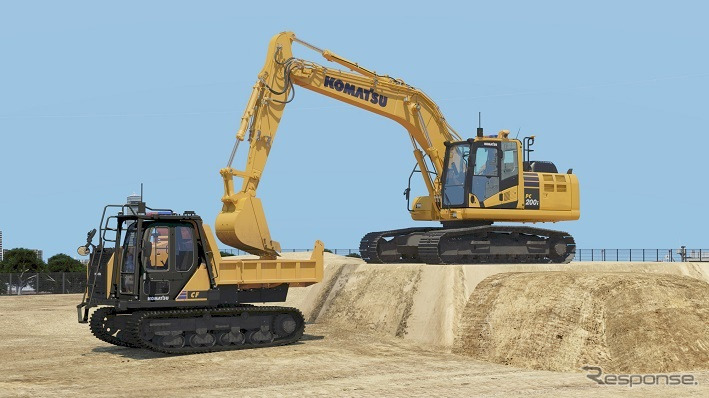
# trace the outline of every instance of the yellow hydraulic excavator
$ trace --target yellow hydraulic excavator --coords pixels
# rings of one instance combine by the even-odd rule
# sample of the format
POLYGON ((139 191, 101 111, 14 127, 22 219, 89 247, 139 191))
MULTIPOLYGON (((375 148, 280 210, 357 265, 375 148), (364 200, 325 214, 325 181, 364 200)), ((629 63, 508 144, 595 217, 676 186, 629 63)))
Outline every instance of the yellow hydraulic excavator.
MULTIPOLYGON (((273 37, 269 45, 265 64, 259 75, 241 120, 233 151, 226 167, 220 171, 224 181, 223 208, 216 221, 216 235, 226 244, 255 254, 274 257, 280 250, 279 244, 271 239, 262 205, 256 194, 285 106, 291 101, 296 85, 394 120, 404 127, 411 140, 416 165, 413 172, 420 172, 428 192, 427 196, 418 197, 409 202, 409 210, 413 220, 441 222, 442 226, 397 229, 367 233, 360 241, 360 253, 370 263, 410 262, 443 263, 512 262, 570 262, 575 253, 575 242, 568 233, 526 226, 493 225, 494 222, 552 222, 579 219, 579 186, 577 178, 571 171, 559 173, 552 162, 529 160, 534 136, 519 140, 510 138, 507 129, 487 137, 479 127, 474 138, 462 139, 448 123, 433 100, 421 91, 396 78, 374 72, 327 50, 323 50, 299 39, 291 32, 283 32, 273 37), (346 67, 349 71, 328 68, 293 56, 292 43, 298 43, 321 54, 325 59, 346 67), (232 163, 240 142, 246 140, 250 143, 245 170, 234 170, 232 163), (233 176, 244 179, 239 191, 234 188, 233 176)), ((405 194, 408 202, 410 189, 406 188, 405 194)))

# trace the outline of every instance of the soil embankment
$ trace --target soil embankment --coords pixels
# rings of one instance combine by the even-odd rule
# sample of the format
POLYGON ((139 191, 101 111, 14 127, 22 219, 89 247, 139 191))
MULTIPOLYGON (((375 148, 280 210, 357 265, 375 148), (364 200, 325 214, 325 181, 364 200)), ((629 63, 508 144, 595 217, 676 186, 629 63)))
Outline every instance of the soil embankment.
POLYGON ((528 368, 564 371, 577 370, 586 365, 601 366, 606 372, 627 373, 655 373, 709 368, 709 283, 688 277, 656 274, 558 272, 497 274, 482 281, 470 297, 463 315, 454 351, 483 360, 528 368))
POLYGON ((603 366, 606 371, 631 372, 664 372, 709 368, 709 264, 691 263, 587 263, 536 265, 498 264, 474 265, 366 264, 356 259, 328 255, 324 282, 305 289, 292 289, 288 303, 301 309, 310 322, 322 323, 337 329, 398 337, 483 360, 535 369, 577 371, 586 364, 603 366))

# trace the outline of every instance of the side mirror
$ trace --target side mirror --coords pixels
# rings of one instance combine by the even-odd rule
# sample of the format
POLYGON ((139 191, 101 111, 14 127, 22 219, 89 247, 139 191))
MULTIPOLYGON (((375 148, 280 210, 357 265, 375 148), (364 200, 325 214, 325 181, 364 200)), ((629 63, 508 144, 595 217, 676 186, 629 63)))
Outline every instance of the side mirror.
POLYGON ((89 255, 90 251, 91 250, 87 247, 85 246, 81 246, 77 249, 77 253, 81 256, 85 256, 89 255))

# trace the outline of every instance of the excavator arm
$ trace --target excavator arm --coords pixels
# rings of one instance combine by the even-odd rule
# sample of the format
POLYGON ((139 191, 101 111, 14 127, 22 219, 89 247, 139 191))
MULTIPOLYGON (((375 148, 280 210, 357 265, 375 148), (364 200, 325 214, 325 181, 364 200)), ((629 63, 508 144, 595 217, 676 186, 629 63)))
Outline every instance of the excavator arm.
POLYGON ((280 245, 271 239, 261 201, 255 196, 285 107, 293 98, 296 85, 391 119, 403 126, 410 136, 414 154, 429 194, 435 204, 440 202, 440 177, 442 173, 446 142, 462 140, 449 125, 434 102, 424 93, 398 79, 376 73, 327 50, 322 50, 297 38, 292 32, 283 32, 273 37, 269 45, 265 64, 259 75, 241 120, 234 147, 226 167, 220 170, 224 183, 223 208, 216 221, 217 237, 224 243, 266 258, 274 258, 280 250, 280 245), (351 70, 346 71, 328 68, 313 62, 293 57, 292 42, 297 42, 321 54, 327 60, 339 64, 351 70), (244 140, 249 141, 249 150, 244 171, 231 167, 239 145, 244 140), (236 191, 233 177, 240 177, 243 181, 240 189, 236 191), (425 158, 426 156, 434 170, 430 170, 425 158), (430 172, 435 171, 436 177, 432 178, 430 172))

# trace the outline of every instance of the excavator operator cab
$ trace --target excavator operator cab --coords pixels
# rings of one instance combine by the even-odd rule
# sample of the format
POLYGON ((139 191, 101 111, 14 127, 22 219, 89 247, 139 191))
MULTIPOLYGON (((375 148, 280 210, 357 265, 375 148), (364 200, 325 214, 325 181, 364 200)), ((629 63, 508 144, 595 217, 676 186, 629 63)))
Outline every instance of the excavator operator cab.
POLYGON ((471 139, 466 141, 450 143, 447 147, 444 172, 442 179, 443 188, 442 197, 442 204, 444 208, 464 208, 473 207, 480 208, 510 206, 505 200, 505 196, 511 197, 511 195, 499 195, 505 191, 517 187, 519 183, 520 147, 519 140, 510 140, 485 138, 476 140, 471 139))

